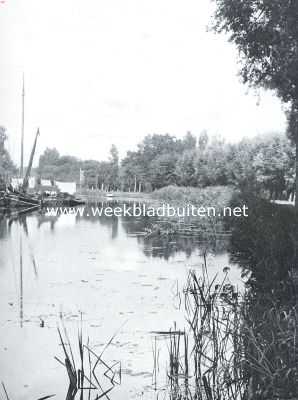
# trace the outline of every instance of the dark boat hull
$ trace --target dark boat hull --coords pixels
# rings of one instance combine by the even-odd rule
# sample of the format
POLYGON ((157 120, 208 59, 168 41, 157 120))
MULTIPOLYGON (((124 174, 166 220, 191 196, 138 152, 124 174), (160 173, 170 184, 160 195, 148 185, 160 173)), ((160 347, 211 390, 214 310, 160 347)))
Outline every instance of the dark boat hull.
POLYGON ((74 198, 62 198, 56 197, 58 198, 44 198, 42 201, 42 207, 74 207, 85 204, 85 202, 81 200, 74 198))
POLYGON ((17 195, 10 194, 6 196, 7 207, 10 208, 21 208, 34 206, 38 206, 40 205, 40 201, 39 200, 29 196, 17 195))

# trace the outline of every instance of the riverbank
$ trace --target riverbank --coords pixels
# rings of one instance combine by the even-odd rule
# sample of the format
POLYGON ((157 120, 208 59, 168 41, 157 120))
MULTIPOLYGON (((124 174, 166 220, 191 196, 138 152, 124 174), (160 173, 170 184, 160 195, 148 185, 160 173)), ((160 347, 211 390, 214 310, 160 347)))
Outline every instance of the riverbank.
POLYGON ((116 200, 127 201, 132 201, 130 200, 139 201, 144 201, 150 199, 150 193, 136 192, 127 192, 121 191, 109 192, 98 190, 85 190, 83 191, 79 191, 75 193, 76 197, 81 199, 87 203, 92 203, 110 201, 116 200))
POLYGON ((224 237, 227 233, 223 227, 223 223, 222 210, 230 205, 232 197, 235 192, 234 188, 223 186, 217 186, 202 188, 188 187, 168 186, 150 193, 128 192, 117 192, 109 193, 101 191, 86 191, 76 195, 87 203, 129 202, 140 203, 145 203, 146 206, 156 211, 155 215, 159 215, 156 210, 160 210, 167 206, 174 208, 176 212, 171 215, 160 215, 159 218, 152 218, 151 225, 147 232, 149 236, 164 235, 169 236, 178 235, 204 237, 209 234, 224 237), (207 210, 212 209, 212 215, 195 215, 185 212, 187 208, 191 209, 191 206, 207 210), (180 208, 180 212, 176 211, 180 208))
POLYGON ((189 187, 180 187, 172 185, 154 191, 150 193, 138 192, 127 192, 123 191, 107 192, 99 190, 85 190, 76 192, 75 196, 83 199, 88 202, 114 200, 126 200, 124 199, 139 201, 165 202, 172 205, 180 206, 182 205, 207 206, 223 207, 228 205, 233 195, 234 189, 228 186, 215 186, 203 188, 189 187))
POLYGON ((153 199, 168 203, 172 205, 180 206, 184 206, 188 204, 198 207, 202 206, 205 207, 209 207, 222 208, 228 206, 234 192, 234 189, 228 186, 212 186, 203 188, 189 187, 168 186, 161 189, 155 191, 150 195, 153 199))

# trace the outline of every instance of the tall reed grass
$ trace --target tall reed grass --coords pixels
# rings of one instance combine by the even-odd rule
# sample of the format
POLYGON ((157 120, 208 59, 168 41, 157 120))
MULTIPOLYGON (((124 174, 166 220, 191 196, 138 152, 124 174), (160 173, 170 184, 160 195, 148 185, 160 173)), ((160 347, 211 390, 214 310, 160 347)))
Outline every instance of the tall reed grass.
POLYGON ((239 293, 234 286, 229 283, 227 269, 224 279, 218 283, 217 275, 211 280, 208 274, 205 258, 201 272, 190 271, 184 289, 184 308, 187 325, 182 331, 176 327, 166 332, 154 332, 159 338, 163 337, 167 343, 169 356, 167 372, 167 393, 170 400, 293 400, 298 399, 298 310, 296 304, 284 304, 271 293, 271 297, 264 302, 264 293, 256 293, 248 290, 244 293, 239 293))

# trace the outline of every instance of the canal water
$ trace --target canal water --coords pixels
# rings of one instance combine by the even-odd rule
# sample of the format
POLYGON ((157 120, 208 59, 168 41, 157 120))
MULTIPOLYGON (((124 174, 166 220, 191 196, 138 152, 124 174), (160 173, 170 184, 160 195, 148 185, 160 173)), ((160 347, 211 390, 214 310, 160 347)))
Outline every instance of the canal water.
POLYGON ((98 387, 91 390, 91 399, 107 390, 110 400, 139 399, 158 399, 166 378, 167 355, 163 348, 167 346, 159 342, 160 352, 158 365, 153 374, 154 354, 159 353, 153 332, 169 330, 175 324, 182 328, 186 326, 181 297, 189 270, 196 269, 200 274, 204 254, 206 255, 209 275, 219 274, 219 279, 224 276, 223 268, 230 267, 229 280, 236 286, 242 286, 240 267, 230 263, 227 250, 228 239, 207 242, 198 237, 186 236, 173 237, 145 236, 152 223, 148 218, 62 215, 50 216, 38 212, 16 218, 1 217, 0 224, 0 379, 4 383, 10 399, 37 400, 47 395, 55 394, 57 399, 66 399, 69 381, 65 367, 59 362, 65 359, 57 328, 65 335, 66 331, 73 350, 75 362, 79 358, 78 333, 81 329, 87 357, 91 355, 93 364, 100 359, 94 372, 101 387, 99 387, 92 376, 90 385, 98 387))

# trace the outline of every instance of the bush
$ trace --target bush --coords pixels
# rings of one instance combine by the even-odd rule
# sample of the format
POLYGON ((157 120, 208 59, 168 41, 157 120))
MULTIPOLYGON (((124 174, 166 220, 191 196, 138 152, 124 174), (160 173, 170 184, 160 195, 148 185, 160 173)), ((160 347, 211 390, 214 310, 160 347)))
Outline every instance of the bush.
POLYGON ((231 199, 233 194, 233 190, 231 187, 223 186, 215 186, 203 188, 187 187, 180 187, 171 185, 154 191, 152 194, 152 197, 157 200, 161 200, 170 203, 180 204, 183 203, 183 205, 190 204, 195 206, 216 207, 224 207, 228 205, 231 199))

